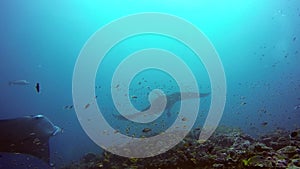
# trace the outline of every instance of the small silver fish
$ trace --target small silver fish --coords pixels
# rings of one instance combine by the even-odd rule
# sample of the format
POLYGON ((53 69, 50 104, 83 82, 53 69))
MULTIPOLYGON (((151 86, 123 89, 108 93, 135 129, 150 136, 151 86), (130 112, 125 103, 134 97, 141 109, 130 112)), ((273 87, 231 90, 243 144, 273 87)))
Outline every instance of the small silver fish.
POLYGON ((30 83, 28 81, 24 80, 16 80, 14 81, 10 81, 9 83, 10 87, 12 85, 29 85, 30 83))
POLYGON ((151 131, 151 129, 149 128, 144 128, 142 131, 142 132, 147 133, 151 131))
POLYGON ((294 108, 294 110, 300 109, 300 103, 298 106, 297 104, 294 108))

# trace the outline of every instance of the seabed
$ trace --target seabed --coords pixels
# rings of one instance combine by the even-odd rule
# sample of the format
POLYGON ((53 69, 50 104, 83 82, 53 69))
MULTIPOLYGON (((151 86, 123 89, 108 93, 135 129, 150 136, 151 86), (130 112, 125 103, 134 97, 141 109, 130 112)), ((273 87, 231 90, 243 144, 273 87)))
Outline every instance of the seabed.
MULTIPOLYGON (((115 155, 105 151, 101 154, 88 153, 82 157, 80 161, 73 162, 61 169, 135 169, 209 169, 214 168, 225 169, 264 168, 279 168, 300 169, 300 129, 296 129, 291 131, 281 129, 262 135, 258 138, 254 138, 237 129, 223 126, 218 128, 214 134, 206 142, 201 143, 196 139, 199 134, 199 130, 194 130, 182 141, 178 145, 166 152, 157 156, 146 158, 127 158, 115 155)), ((136 149, 137 151, 139 149, 137 144, 136 149)))

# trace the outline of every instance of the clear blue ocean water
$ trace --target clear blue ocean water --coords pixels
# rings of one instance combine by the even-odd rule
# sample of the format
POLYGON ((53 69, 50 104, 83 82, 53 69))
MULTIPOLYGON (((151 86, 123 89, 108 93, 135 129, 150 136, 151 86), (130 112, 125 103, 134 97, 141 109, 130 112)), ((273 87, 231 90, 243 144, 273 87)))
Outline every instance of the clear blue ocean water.
MULTIPOLYGON (((63 133, 50 138, 51 159, 58 167, 69 163, 78 159, 88 152, 98 153, 102 151, 85 133, 79 123, 74 109, 67 109, 63 107, 73 105, 72 94, 72 77, 76 60, 82 48, 91 35, 105 25, 118 18, 133 14, 147 12, 160 12, 177 16, 186 20, 194 25, 206 35, 216 49, 223 64, 227 83, 227 94, 226 105, 220 125, 239 127, 245 132, 255 136, 280 128, 289 130, 300 127, 300 97, 300 1, 296 0, 234 1, 235 0, 213 2, 202 1, 59 1, 7 1, 0 1, 0 119, 5 119, 40 114, 47 116, 54 124, 63 128, 63 133), (9 81, 21 79, 29 81, 31 85, 23 86, 8 86, 9 81), (41 84, 41 93, 36 93, 34 86, 37 82, 41 84)), ((96 95, 102 99, 97 102, 104 110, 104 116, 112 120, 110 124, 116 128, 133 125, 131 122, 117 121, 111 116, 111 112, 116 112, 110 94, 111 77, 117 65, 128 55, 138 50, 148 48, 163 48, 179 55, 186 63, 195 75, 201 91, 210 92, 210 85, 209 78, 203 65, 187 47, 172 39, 162 36, 148 34, 129 38, 116 45, 108 54, 99 67, 96 78, 96 95)), ((140 110, 147 105, 147 94, 153 89, 158 88, 167 93, 178 92, 178 86, 173 78, 166 74, 156 70, 149 70, 139 74, 131 81, 129 94, 138 97, 132 100, 132 104, 140 110)), ((0 158, 0 168, 26 168, 28 163, 44 168, 49 167, 37 159, 26 160, 21 156, 6 155, 0 158), (25 165, 13 165, 23 163, 25 165)), ((195 127, 202 126, 208 111, 210 103, 210 97, 201 99, 201 105, 195 127)), ((160 132, 172 124, 176 117, 161 116, 159 123, 164 123, 164 127, 160 126, 153 128, 153 132, 160 132)), ((140 130, 133 129, 130 134, 140 135, 140 130)), ((179 107, 175 104, 173 112, 179 107)))

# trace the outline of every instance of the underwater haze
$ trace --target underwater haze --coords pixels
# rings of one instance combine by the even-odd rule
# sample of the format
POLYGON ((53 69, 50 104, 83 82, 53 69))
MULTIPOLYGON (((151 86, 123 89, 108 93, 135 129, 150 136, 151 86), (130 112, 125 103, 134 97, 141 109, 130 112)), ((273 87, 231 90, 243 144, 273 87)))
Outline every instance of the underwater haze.
MULTIPOLYGON (((219 126, 227 126, 240 129, 254 138, 279 129, 290 131, 300 128, 300 0, 266 0, 240 1, 236 0, 220 1, 173 0, 161 1, 114 1, 32 1, 5 0, 0 3, 0 119, 11 119, 31 115, 43 115, 49 118, 53 124, 61 128, 62 132, 49 139, 50 153, 50 161, 59 169, 79 160, 87 153, 101 154, 103 150, 85 133, 77 118, 72 97, 72 83, 74 67, 81 50, 91 36, 104 26, 117 19, 134 14, 148 12, 155 12, 169 14, 183 19, 192 24, 198 29, 210 40, 217 52, 223 65, 227 83, 226 104, 219 126), (25 80, 30 84, 18 85, 8 84, 17 80, 25 80), (40 86, 40 91, 35 90, 37 82, 40 86)), ((210 78, 203 64, 193 51, 179 41, 162 35, 145 34, 127 38, 114 46, 99 65, 95 79, 95 93, 98 106, 110 125, 120 133, 135 137, 149 137, 162 132, 173 124, 180 106, 180 100, 174 104, 170 111, 171 115, 164 112, 155 122, 148 124, 138 124, 122 119, 115 106, 111 94, 111 87, 113 73, 119 64, 128 56, 136 51, 151 48, 157 48, 170 51, 182 59, 194 74, 201 93, 211 93, 210 78)), ((166 94, 177 92, 181 89, 173 77, 166 73, 156 69, 149 69, 136 74, 129 86, 128 96, 133 106, 140 111, 149 106, 148 95, 152 90, 159 89, 166 94)), ((0 156, 0 169, 15 168, 53 168, 38 158, 24 154, 14 154, 3 152, 0 156)), ((201 97, 201 104, 194 128, 201 128, 204 124, 211 102, 211 96, 201 97)), ((183 101, 192 107, 195 103, 192 99, 183 101)), ((175 27, 172 29, 182 29, 182 34, 190 34, 183 28, 175 27)), ((86 103, 85 109, 89 108, 90 104, 86 103)), ((188 115, 184 120, 190 120, 188 115)))

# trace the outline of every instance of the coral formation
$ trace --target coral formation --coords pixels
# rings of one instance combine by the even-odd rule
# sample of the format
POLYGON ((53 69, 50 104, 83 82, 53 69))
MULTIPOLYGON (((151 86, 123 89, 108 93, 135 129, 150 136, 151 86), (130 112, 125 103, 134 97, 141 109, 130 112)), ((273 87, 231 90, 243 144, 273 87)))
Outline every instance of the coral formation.
MULTIPOLYGON (((189 134, 184 140, 180 142, 177 146, 166 152, 157 156, 142 159, 134 158, 128 158, 122 157, 106 152, 100 155, 89 153, 84 156, 79 162, 75 162, 67 166, 63 167, 63 169, 83 168, 88 169, 113 168, 114 169, 133 168, 162 168, 160 169, 174 168, 195 169, 200 168, 216 168, 220 169, 229 168, 237 169, 246 168, 300 168, 300 138, 292 132, 281 130, 276 131, 257 138, 253 138, 250 136, 237 129, 225 127, 219 127, 215 133, 207 141, 199 143, 196 139, 200 130, 196 129, 189 134)), ((138 150, 138 144, 136 148, 138 150)))

